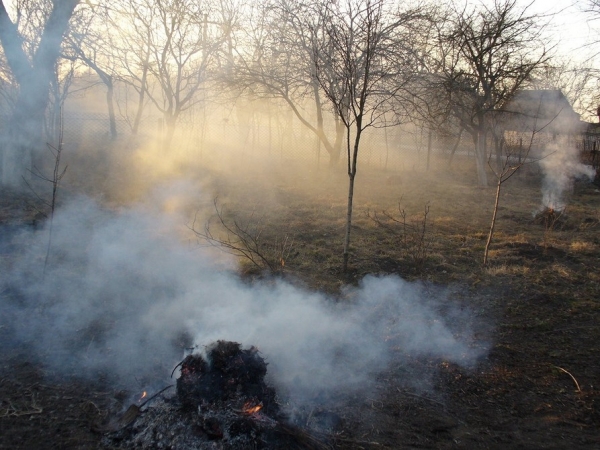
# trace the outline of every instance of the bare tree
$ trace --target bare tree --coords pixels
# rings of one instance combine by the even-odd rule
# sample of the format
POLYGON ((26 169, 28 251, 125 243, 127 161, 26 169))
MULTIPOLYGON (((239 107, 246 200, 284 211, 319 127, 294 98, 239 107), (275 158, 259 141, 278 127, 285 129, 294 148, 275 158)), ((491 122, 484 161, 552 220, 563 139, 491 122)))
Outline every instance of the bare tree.
POLYGON ((74 16, 70 32, 66 39, 66 47, 63 57, 74 61, 78 60, 95 72, 101 81, 106 87, 106 99, 109 121, 110 136, 113 140, 117 138, 117 129, 114 96, 115 82, 118 78, 113 50, 115 46, 111 30, 110 12, 108 8, 97 5, 74 16))
POLYGON ((461 141, 463 130, 456 118, 452 113, 451 104, 444 93, 443 84, 443 77, 438 74, 444 73, 444 68, 448 61, 452 61, 451 53, 452 47, 438 44, 444 41, 443 36, 448 25, 447 10, 441 7, 428 7, 425 15, 412 27, 415 31, 414 36, 417 58, 416 75, 410 87, 410 95, 406 95, 401 98, 401 110, 405 110, 411 121, 428 131, 428 166, 433 134, 448 139, 454 139, 454 143, 450 152, 449 165, 451 165, 453 157, 461 141))
POLYGON ((156 84, 156 92, 149 86, 145 93, 157 109, 163 114, 166 130, 163 147, 169 149, 180 114, 200 101, 198 95, 207 82, 209 68, 217 52, 220 51, 223 40, 223 29, 218 26, 209 27, 209 16, 212 10, 208 1, 181 0, 143 0, 135 3, 142 4, 148 14, 135 13, 135 27, 144 31, 147 40, 149 53, 147 73, 156 84))
POLYGON ((339 161, 344 134, 344 125, 337 115, 330 115, 331 105, 322 91, 316 76, 316 64, 315 55, 319 58, 320 52, 329 50, 322 44, 325 37, 325 16, 319 13, 325 2, 282 0, 257 5, 253 12, 247 32, 247 40, 253 44, 248 49, 238 48, 238 62, 233 81, 236 86, 245 88, 245 93, 253 97, 282 100, 302 124, 315 135, 328 154, 331 167, 339 161), (328 120, 333 122, 331 127, 327 125, 328 120))
MULTIPOLYGON (((531 155, 533 147, 539 134, 547 130, 553 134, 558 130, 552 126, 555 121, 563 122, 560 118, 562 111, 558 105, 556 110, 549 110, 545 104, 543 95, 536 103, 525 104, 517 101, 511 102, 505 106, 504 114, 496 116, 497 124, 494 128, 499 135, 503 135, 505 130, 519 135, 520 141, 525 140, 524 145, 514 146, 504 146, 504 135, 500 139, 496 165, 490 164, 491 158, 488 159, 488 164, 496 179, 496 191, 490 227, 484 250, 483 265, 488 265, 489 251, 494 235, 499 207, 502 187, 520 169, 525 165, 536 163, 542 158, 538 155, 531 155)), ((566 124, 558 127, 565 129, 566 124)))
POLYGON ((39 40, 30 53, 25 51, 27 47, 17 25, 10 17, 3 1, 0 1, 0 39, 6 59, 16 82, 19 86, 19 94, 7 128, 6 137, 3 144, 1 182, 5 185, 15 187, 21 186, 22 180, 31 168, 32 155, 34 151, 43 148, 43 131, 44 115, 48 102, 50 84, 54 76, 56 63, 59 58, 63 36, 67 29, 69 21, 80 0, 53 0, 51 10, 45 21, 39 40))
MULTIPOLYGON (((131 127, 133 134, 137 134, 146 106, 150 103, 162 114, 166 130, 162 145, 167 150, 171 144, 178 120, 183 112, 191 108, 203 98, 199 94, 204 91, 212 70, 229 29, 210 16, 220 11, 212 0, 122 0, 104 8, 107 26, 105 38, 100 41, 112 46, 111 52, 101 48, 104 53, 102 66, 88 54, 78 53, 97 73, 110 90, 113 83, 118 80, 136 92, 135 107, 130 111, 128 102, 116 105, 131 127)), ((226 0, 220 0, 221 7, 226 0)), ((126 90, 126 102, 129 94, 126 90)))
POLYGON ((293 238, 285 233, 281 236, 267 236, 265 228, 264 218, 252 211, 246 219, 241 219, 224 213, 223 208, 219 206, 218 199, 214 198, 215 215, 205 223, 204 230, 196 228, 196 218, 190 228, 198 238, 228 253, 244 259, 261 272, 273 274, 283 274, 287 260, 291 255, 294 244, 293 238), (212 225, 213 220, 220 229, 214 232, 212 225))
POLYGON ((132 134, 137 135, 143 117, 145 108, 148 103, 149 73, 151 54, 151 30, 148 26, 153 20, 154 11, 148 7, 149 4, 135 0, 122 0, 111 5, 112 7, 105 8, 105 13, 108 36, 112 46, 112 56, 115 61, 115 73, 119 81, 123 82, 126 87, 125 92, 125 101, 115 103, 121 115, 131 128, 132 134), (129 93, 129 88, 134 90, 135 96, 133 111, 130 110, 129 93))
POLYGON ((531 162, 528 157, 536 132, 531 132, 530 140, 525 148, 524 152, 520 148, 517 155, 514 148, 506 152, 503 160, 500 166, 495 168, 490 164, 489 166, 495 175, 496 181, 496 189, 492 216, 484 250, 483 263, 483 267, 488 264, 489 251, 494 235, 497 219, 497 215, 499 208, 501 191, 503 186, 522 166, 531 162))
POLYGON ((491 6, 482 5, 472 8, 468 7, 451 13, 450 28, 440 35, 442 39, 440 46, 445 49, 440 52, 444 60, 436 82, 444 91, 452 113, 465 131, 471 135, 476 148, 475 155, 479 184, 484 186, 488 183, 486 170, 487 154, 487 136, 492 122, 490 118, 521 88, 530 80, 535 70, 543 67, 550 57, 549 49, 545 48, 541 35, 545 25, 542 17, 528 14, 528 7, 520 8, 515 0, 495 0, 491 6))
POLYGON ((348 266, 354 190, 361 136, 367 127, 390 125, 384 118, 395 109, 393 100, 409 83, 414 65, 414 52, 409 46, 409 26, 418 14, 415 10, 394 13, 387 11, 383 0, 348 0, 344 2, 328 2, 323 10, 326 38, 315 53, 316 75, 322 90, 333 105, 335 113, 344 125, 346 134, 347 170, 349 179, 346 226, 343 254, 343 270, 347 272, 348 266))

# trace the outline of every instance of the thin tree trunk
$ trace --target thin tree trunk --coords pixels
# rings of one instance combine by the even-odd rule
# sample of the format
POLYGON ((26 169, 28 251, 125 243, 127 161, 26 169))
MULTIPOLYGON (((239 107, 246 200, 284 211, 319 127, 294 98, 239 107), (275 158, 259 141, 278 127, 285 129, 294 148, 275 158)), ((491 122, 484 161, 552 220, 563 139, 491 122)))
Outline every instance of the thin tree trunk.
POLYGON ((432 138, 433 132, 430 128, 428 134, 427 152, 426 169, 426 171, 429 171, 430 165, 430 161, 432 149, 432 138))
POLYGON ((112 140, 116 140, 117 136, 117 130, 115 112, 113 97, 114 97, 114 88, 112 80, 112 76, 107 83, 107 103, 109 118, 110 135, 112 140))
POLYGON ((493 212, 492 219, 489 232, 484 251, 483 265, 486 266, 488 261, 489 249, 491 242, 492 242, 495 226, 498 209, 500 195, 502 183, 503 181, 501 177, 499 177, 497 183, 495 200, 493 212))
POLYGON ((463 131, 462 127, 459 132, 459 134, 455 143, 452 149, 449 159, 448 166, 450 167, 452 164, 453 159, 456 151, 461 141, 463 131))
POLYGON ((347 204, 347 215, 345 235, 344 243, 343 258, 343 272, 347 272, 348 268, 351 227, 353 204, 353 194, 354 188, 355 174, 350 173, 349 176, 348 201, 347 204))
MULTIPOLYGON (((113 76, 101 69, 91 58, 87 57, 83 51, 78 46, 76 49, 78 56, 86 65, 94 70, 107 88, 106 96, 109 119, 109 127, 111 138, 111 140, 115 140, 117 136, 116 120, 114 104, 114 89, 113 76)), ((74 60, 76 58, 68 58, 74 60)))
POLYGON ((330 154, 329 167, 332 168, 336 166, 340 159, 343 142, 344 135, 344 131, 345 127, 339 120, 336 124, 336 138, 333 145, 332 150, 330 154))
POLYGON ((487 150, 486 147, 486 134, 485 130, 480 130, 478 133, 477 140, 476 153, 475 151, 478 180, 480 186, 488 186, 487 172, 485 167, 487 150))
MULTIPOLYGON (((348 268, 349 252, 351 228, 353 205, 353 199, 354 185, 357 169, 357 160, 360 140, 362 131, 361 128, 361 122, 358 118, 356 128, 357 130, 352 154, 350 154, 350 145, 348 142, 348 171, 349 181, 348 196, 347 213, 346 230, 344 242, 343 261, 343 272, 347 272, 348 268)), ((347 138, 349 143, 350 133, 348 128, 347 138)))
POLYGON ((138 97, 138 102, 137 109, 132 128, 132 134, 136 135, 138 132, 142 117, 145 98, 146 90, 146 82, 148 69, 146 65, 143 70, 140 91, 138 97))

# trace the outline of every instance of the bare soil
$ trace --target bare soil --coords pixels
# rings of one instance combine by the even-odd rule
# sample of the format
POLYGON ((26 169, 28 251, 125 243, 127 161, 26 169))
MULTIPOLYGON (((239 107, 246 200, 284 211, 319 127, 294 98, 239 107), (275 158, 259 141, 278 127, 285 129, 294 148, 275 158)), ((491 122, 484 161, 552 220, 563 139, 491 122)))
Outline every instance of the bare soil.
MULTIPOLYGON (((393 174, 358 169, 349 273, 341 272, 341 255, 346 205, 346 176, 319 169, 308 175, 293 175, 292 171, 256 175, 253 179, 231 183, 217 179, 211 186, 230 217, 247 218, 258 206, 264 219, 266 242, 276 242, 288 237, 293 244, 284 261, 283 276, 306 287, 339 296, 343 285, 356 283, 367 274, 396 273, 406 279, 453 287, 457 300, 476 312, 481 339, 491 342, 490 352, 474 371, 436 360, 413 361, 432 369, 431 391, 416 391, 401 383, 403 366, 393 364, 378 377, 377 392, 341 401, 327 409, 310 412, 336 418, 329 434, 322 436, 324 444, 336 449, 382 449, 411 448, 462 449, 600 449, 600 193, 597 185, 579 181, 570 195, 567 209, 553 228, 534 220, 540 208, 540 176, 534 172, 516 176, 503 186, 498 222, 487 268, 482 266, 483 251, 490 223, 495 188, 477 188, 471 169, 465 168, 422 173, 412 172, 393 174), (426 233, 417 232, 425 220, 426 233), (409 227, 403 228, 402 209, 409 227)), ((31 358, 26 348, 13 342, 7 321, 0 318, 0 449, 80 449, 109 448, 98 425, 112 415, 131 396, 101 378, 93 382, 66 381, 31 358)), ((3 192, 0 197, 0 225, 4 234, 14 227, 33 226, 41 219, 30 197, 3 192)), ((0 238, 0 257, 8 259, 21 249, 0 238)), ((239 271, 249 279, 262 276, 252 265, 242 259, 239 271)), ((11 292, 1 292, 0 301, 4 301, 11 292)))

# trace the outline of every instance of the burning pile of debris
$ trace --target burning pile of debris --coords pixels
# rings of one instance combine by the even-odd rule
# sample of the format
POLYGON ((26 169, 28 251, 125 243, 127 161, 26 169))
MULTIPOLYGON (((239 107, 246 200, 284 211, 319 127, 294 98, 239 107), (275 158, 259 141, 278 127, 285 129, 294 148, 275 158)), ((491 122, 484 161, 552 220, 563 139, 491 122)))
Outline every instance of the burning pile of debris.
POLYGON ((105 429, 107 445, 118 448, 187 450, 192 449, 295 449, 322 449, 329 448, 310 433, 287 423, 276 400, 275 390, 266 384, 264 378, 267 372, 267 365, 256 348, 242 349, 239 343, 227 341, 218 341, 206 348, 206 356, 195 354, 188 355, 179 365, 180 375, 176 384, 176 394, 169 398, 162 396, 155 399, 151 398, 140 405, 132 405, 120 419, 105 429))
POLYGON ((557 209, 550 207, 545 207, 534 216, 534 223, 542 225, 547 230, 551 230, 557 228, 562 228, 564 225, 564 219, 563 215, 566 209, 557 209))

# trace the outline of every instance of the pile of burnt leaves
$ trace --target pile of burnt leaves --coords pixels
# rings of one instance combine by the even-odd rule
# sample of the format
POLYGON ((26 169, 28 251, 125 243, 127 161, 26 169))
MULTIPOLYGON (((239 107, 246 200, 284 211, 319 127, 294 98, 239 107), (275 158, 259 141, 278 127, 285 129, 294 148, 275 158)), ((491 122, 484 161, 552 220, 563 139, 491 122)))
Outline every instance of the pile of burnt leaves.
POLYGON ((106 429, 105 444, 114 448, 187 450, 194 449, 329 449, 323 438, 317 438, 313 433, 288 423, 277 402, 275 390, 264 381, 268 366, 256 348, 242 349, 239 343, 227 341, 218 341, 206 348, 205 356, 198 354, 190 354, 178 365, 180 372, 176 385, 176 394, 169 397, 162 395, 151 401, 145 409, 143 405, 131 407, 113 429, 106 429))
POLYGON ((226 341, 219 341, 207 348, 206 360, 201 354, 193 354, 186 357, 180 364, 181 374, 177 381, 177 395, 182 405, 186 408, 195 409, 207 403, 235 401, 241 399, 259 409, 265 414, 274 417, 280 412, 275 399, 275 390, 266 384, 264 378, 267 372, 267 365, 254 346, 246 350, 241 349, 240 343, 226 341))
POLYGON ((534 217, 533 222, 536 224, 542 225, 546 230, 550 231, 554 229, 564 229, 566 224, 566 220, 565 209, 560 210, 549 207, 546 207, 537 213, 534 217))

